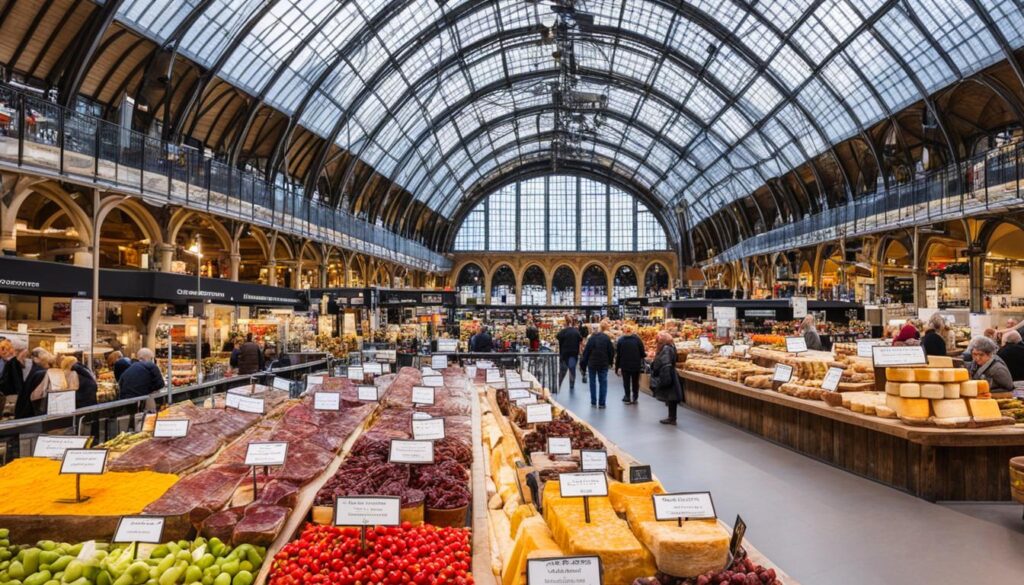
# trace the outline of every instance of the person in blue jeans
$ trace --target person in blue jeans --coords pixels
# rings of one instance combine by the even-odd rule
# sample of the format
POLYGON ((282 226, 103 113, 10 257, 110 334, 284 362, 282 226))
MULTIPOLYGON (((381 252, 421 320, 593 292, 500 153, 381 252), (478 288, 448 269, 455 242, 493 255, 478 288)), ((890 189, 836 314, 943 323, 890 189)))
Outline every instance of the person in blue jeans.
POLYGON ((588 370, 591 405, 602 409, 606 407, 607 385, 607 378, 608 370, 614 362, 615 350, 614 345, 606 332, 610 327, 610 323, 605 320, 600 323, 598 332, 591 335, 586 344, 580 361, 582 366, 588 370))
POLYGON ((569 374, 570 386, 570 391, 574 391, 577 365, 580 347, 582 343, 582 337, 579 330, 575 325, 572 317, 567 316, 565 319, 565 327, 555 336, 558 342, 560 363, 558 383, 560 388, 567 373, 569 374))

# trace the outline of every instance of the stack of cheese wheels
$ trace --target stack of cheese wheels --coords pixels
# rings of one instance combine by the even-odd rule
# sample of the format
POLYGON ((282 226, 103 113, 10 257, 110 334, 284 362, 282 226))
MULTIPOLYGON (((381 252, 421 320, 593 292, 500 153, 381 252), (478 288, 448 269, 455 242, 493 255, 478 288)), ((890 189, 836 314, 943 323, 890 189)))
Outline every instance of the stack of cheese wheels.
POLYGON ((929 357, 928 367, 903 368, 886 368, 886 406, 892 409, 905 422, 913 424, 933 423, 939 426, 967 426, 971 424, 984 425, 1002 423, 1002 418, 996 402, 990 398, 988 381, 982 380, 970 380, 968 370, 954 367, 951 357, 929 357))

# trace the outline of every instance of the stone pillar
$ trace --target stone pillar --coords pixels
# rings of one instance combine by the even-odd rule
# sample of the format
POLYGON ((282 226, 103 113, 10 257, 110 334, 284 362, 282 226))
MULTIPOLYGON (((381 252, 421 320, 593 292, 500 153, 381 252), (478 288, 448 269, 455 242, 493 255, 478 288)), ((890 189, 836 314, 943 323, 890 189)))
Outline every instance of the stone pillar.
POLYGON ((919 308, 923 308, 927 307, 927 295, 926 291, 927 287, 927 273, 924 267, 919 267, 914 269, 912 274, 914 287, 914 303, 919 308))
POLYGON ((276 260, 271 259, 267 264, 267 284, 270 286, 277 286, 277 264, 276 260))
POLYGON ((239 280, 239 276, 241 260, 241 255, 237 253, 232 253, 229 257, 229 270, 230 280, 237 282, 239 280))
POLYGON ((976 313, 985 313, 984 300, 984 279, 985 251, 979 246, 975 245, 968 248, 967 254, 969 263, 970 305, 970 311, 976 313))
POLYGON ((290 281, 288 286, 294 290, 299 290, 301 287, 301 263, 295 262, 290 266, 291 270, 291 276, 290 281))
POLYGON ((168 244, 159 244, 155 246, 158 259, 159 270, 163 272, 171 272, 172 263, 174 258, 175 246, 168 244))

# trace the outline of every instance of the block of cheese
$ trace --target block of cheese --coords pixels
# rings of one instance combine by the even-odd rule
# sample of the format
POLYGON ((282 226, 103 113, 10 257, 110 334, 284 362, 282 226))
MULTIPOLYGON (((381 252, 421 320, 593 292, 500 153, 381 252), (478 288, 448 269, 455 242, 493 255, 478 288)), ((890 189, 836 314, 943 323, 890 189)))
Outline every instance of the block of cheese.
POLYGON ((944 393, 943 398, 948 399, 955 399, 960 397, 960 383, 943 383, 944 393))
POLYGON ((552 537, 551 533, 543 519, 539 515, 524 518, 516 531, 513 548, 508 557, 504 559, 504 568, 501 581, 502 585, 524 585, 526 581, 525 573, 527 560, 531 558, 541 558, 557 556, 562 556, 562 551, 552 537))
POLYGON ((921 385, 921 392, 920 396, 923 398, 934 399, 943 399, 946 390, 942 384, 932 383, 925 383, 921 385))
POLYGON ((915 376, 915 380, 919 382, 940 382, 942 377, 942 372, 945 370, 934 368, 936 369, 928 368, 920 368, 914 370, 915 376))
POLYGON ((989 385, 987 380, 968 380, 960 383, 960 395, 966 397, 976 397, 982 394, 989 392, 989 385))
POLYGON ((928 356, 928 366, 932 368, 950 368, 954 367, 953 357, 943 356, 928 356))
POLYGON ((974 419, 979 421, 990 420, 996 420, 1001 418, 1001 414, 997 402, 993 399, 969 399, 968 401, 971 415, 974 419))
POLYGON ((931 405, 934 411, 936 418, 944 418, 946 419, 968 417, 970 414, 966 402, 961 399, 943 399, 941 400, 934 400, 931 405))
POLYGON ((909 382, 907 383, 901 383, 900 386, 899 396, 906 398, 917 398, 921 396, 921 385, 918 383, 909 382))
POLYGON ((660 483, 656 481, 633 484, 629 484, 616 481, 609 481, 609 495, 613 508, 617 513, 621 513, 625 512, 625 502, 626 498, 635 497, 642 497, 650 501, 652 495, 666 492, 660 483))
POLYGON ((658 570, 673 576, 695 576, 711 570, 719 570, 726 560, 730 535, 716 520, 692 520, 683 522, 681 528, 676 521, 655 521, 652 498, 630 497, 625 503, 627 521, 640 540, 653 554, 658 570))
POLYGON ((913 382, 915 379, 915 370, 911 368, 886 368, 886 378, 888 381, 905 382, 913 382))
POLYGON ((925 419, 930 415, 929 400, 920 398, 908 398, 886 395, 886 406, 896 412, 899 417, 913 418, 918 419, 925 419))
POLYGON ((876 416, 883 418, 896 418, 896 412, 891 407, 887 406, 879 405, 875 405, 876 416))
POLYGON ((886 393, 892 395, 899 396, 901 383, 897 382, 887 381, 886 384, 886 393))
POLYGON ((944 369, 939 369, 933 370, 940 373, 940 382, 949 383, 965 381, 969 379, 969 374, 967 370, 962 368, 946 368, 944 369))

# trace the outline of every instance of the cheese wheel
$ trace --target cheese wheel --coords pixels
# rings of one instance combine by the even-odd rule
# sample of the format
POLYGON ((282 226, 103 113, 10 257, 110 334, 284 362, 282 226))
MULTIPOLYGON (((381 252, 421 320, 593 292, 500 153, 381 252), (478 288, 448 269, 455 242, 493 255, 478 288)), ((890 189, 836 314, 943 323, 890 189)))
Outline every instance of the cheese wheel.
POLYGON ((969 374, 967 370, 962 368, 947 368, 943 369, 938 369, 934 371, 940 372, 941 380, 938 380, 946 383, 961 382, 969 380, 969 374))
POLYGON ((905 398, 917 398, 921 397, 921 384, 915 383, 901 383, 900 385, 899 396, 905 398))
POLYGON ((958 399, 954 399, 946 400, 934 400, 931 405, 937 418, 957 418, 969 416, 968 406, 964 400, 958 399))
POLYGON ((921 384, 921 391, 920 395, 922 398, 935 399, 940 399, 944 398, 945 390, 943 384, 927 383, 925 384, 921 384))
POLYGON ((897 396, 890 395, 886 395, 886 407, 894 411, 897 417, 900 415, 903 402, 902 403, 903 399, 897 396))
POLYGON ((979 380, 969 380, 959 383, 960 391, 960 395, 964 397, 977 397, 979 392, 979 380))
POLYGON ((928 366, 932 368, 952 368, 954 364, 952 357, 944 356, 928 356, 928 366))
POLYGON ((943 370, 939 369, 932 369, 923 368, 914 370, 915 376, 915 380, 919 382, 940 382, 943 370))
POLYGON ((905 382, 913 382, 915 379, 914 369, 904 368, 886 368, 886 377, 888 381, 905 382))
POLYGON ((892 395, 899 396, 901 383, 897 382, 886 382, 886 386, 885 388, 887 394, 892 395))
POLYGON ((998 403, 993 399, 969 399, 968 402, 971 416, 976 420, 989 420, 998 419, 1002 416, 999 410, 998 403))
POLYGON ((988 380, 984 379, 979 379, 981 380, 976 380, 979 394, 990 393, 990 385, 988 380))
POLYGON ((956 399, 960 397, 960 384, 956 383, 947 383, 943 384, 944 392, 943 399, 956 399))

